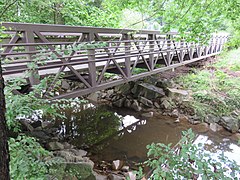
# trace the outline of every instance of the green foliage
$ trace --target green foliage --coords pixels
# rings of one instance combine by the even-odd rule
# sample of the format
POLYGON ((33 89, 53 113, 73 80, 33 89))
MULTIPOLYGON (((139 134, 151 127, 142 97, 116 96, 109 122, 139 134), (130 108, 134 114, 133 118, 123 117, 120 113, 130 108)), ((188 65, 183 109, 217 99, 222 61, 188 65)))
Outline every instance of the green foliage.
POLYGON ((21 135, 19 135, 16 139, 12 138, 11 137, 9 141, 10 159, 11 157, 10 164, 10 170, 11 178, 14 179, 33 179, 31 180, 40 179, 38 180, 47 178, 45 177, 47 173, 47 166, 45 161, 44 163, 44 158, 50 155, 49 152, 42 148, 40 145, 34 138, 21 135))
POLYGON ((136 75, 142 73, 147 72, 147 69, 143 68, 137 68, 135 67, 132 72, 133 75, 136 75))
POLYGON ((234 50, 222 55, 213 65, 209 65, 207 69, 203 70, 194 70, 194 73, 190 73, 177 79, 177 82, 185 88, 193 91, 192 95, 193 99, 193 102, 188 103, 187 106, 192 107, 197 115, 203 119, 209 114, 212 114, 216 116, 230 115, 233 111, 240 108, 240 78, 237 73, 239 66, 239 62, 238 55, 240 52, 240 50, 234 50))
POLYGON ((47 78, 43 79, 40 84, 33 87, 33 91, 25 95, 17 94, 12 93, 16 90, 17 90, 21 89, 21 85, 25 84, 26 83, 24 79, 19 78, 8 82, 5 88, 6 108, 7 109, 6 114, 7 123, 9 128, 14 130, 15 131, 19 131, 18 123, 17 118, 23 117, 28 118, 37 110, 41 110, 43 115, 43 117, 48 117, 54 120, 57 118, 64 118, 64 116, 63 115, 59 113, 59 105, 58 103, 50 102, 49 100, 40 98, 43 94, 43 90, 45 90, 47 83, 46 85, 47 78), (37 95, 41 96, 39 97, 35 96, 37 95))
POLYGON ((171 143, 167 145, 160 143, 153 143, 147 146, 149 159, 147 162, 147 164, 153 171, 151 179, 165 180, 163 179, 196 179, 198 176, 202 179, 236 179, 239 175, 240 170, 240 166, 234 161, 229 160, 223 153, 218 156, 218 159, 213 159, 210 154, 205 151, 201 144, 194 144, 195 135, 193 133, 191 129, 187 131, 183 131, 183 135, 181 139, 173 148, 171 143))
POLYGON ((84 26, 111 27, 117 27, 118 23, 118 17, 112 9, 107 4, 103 4, 101 0, 97 1, 85 0, 86 1, 78 0, 70 0, 72 1, 64 0, 43 0, 39 1, 35 0, 30 1, 24 0, 12 0, 8 1, 4 0, 0 2, 0 21, 22 22, 37 23, 57 24, 80 25, 84 26))

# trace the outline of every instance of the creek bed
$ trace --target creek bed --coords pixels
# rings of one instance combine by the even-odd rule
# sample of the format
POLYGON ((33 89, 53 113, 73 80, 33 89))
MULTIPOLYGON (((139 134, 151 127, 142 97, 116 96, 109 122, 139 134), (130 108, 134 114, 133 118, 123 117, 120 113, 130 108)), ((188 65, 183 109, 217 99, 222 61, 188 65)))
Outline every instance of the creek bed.
POLYGON ((197 136, 196 143, 200 142, 203 143, 206 150, 211 152, 213 157, 215 157, 222 152, 230 159, 237 161, 240 165, 240 148, 236 141, 232 139, 232 134, 224 130, 218 132, 214 132, 207 128, 200 125, 192 125, 186 121, 181 121, 176 123, 174 118, 167 116, 155 115, 151 118, 143 118, 140 114, 124 108, 119 109, 102 106, 87 105, 79 111, 73 110, 72 109, 65 111, 68 119, 64 121, 64 137, 69 140, 69 142, 79 148, 83 148, 87 150, 90 157, 97 165, 107 161, 110 165, 113 160, 122 160, 124 163, 132 168, 136 168, 135 164, 143 162, 147 159, 147 152, 146 145, 153 143, 176 144, 180 140, 182 131, 192 128, 197 136))

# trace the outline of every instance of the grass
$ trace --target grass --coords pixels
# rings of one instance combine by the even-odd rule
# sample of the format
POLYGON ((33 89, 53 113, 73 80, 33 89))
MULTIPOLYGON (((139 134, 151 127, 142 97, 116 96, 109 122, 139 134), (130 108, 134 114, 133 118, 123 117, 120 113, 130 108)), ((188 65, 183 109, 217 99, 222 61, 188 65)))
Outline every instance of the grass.
POLYGON ((233 51, 226 52, 219 57, 215 63, 208 65, 205 69, 201 70, 194 69, 193 72, 180 77, 175 80, 184 88, 192 91, 193 102, 189 103, 188 106, 195 110, 196 114, 203 119, 209 114, 212 114, 216 116, 230 115, 234 111, 240 109, 240 49, 232 50, 233 51))

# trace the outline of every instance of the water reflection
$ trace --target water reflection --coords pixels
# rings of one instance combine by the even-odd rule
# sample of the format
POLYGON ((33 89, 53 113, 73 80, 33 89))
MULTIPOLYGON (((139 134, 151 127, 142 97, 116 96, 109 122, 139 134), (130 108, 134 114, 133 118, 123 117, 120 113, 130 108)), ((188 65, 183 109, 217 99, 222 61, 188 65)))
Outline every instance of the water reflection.
MULTIPOLYGON (((73 108, 68 109, 64 111, 65 115, 68 117, 66 120, 57 122, 56 125, 60 127, 59 132, 61 134, 73 144, 80 148, 85 147, 90 147, 89 151, 92 151, 92 158, 96 161, 112 161, 118 159, 124 160, 130 164, 133 162, 141 162, 147 159, 147 152, 146 145, 153 143, 175 144, 180 140, 182 131, 191 128, 191 125, 187 122, 174 123, 175 119, 164 116, 159 116, 148 119, 142 119, 139 115, 124 109, 120 112, 106 107, 101 106, 97 107, 91 104, 82 104, 84 105, 73 104, 73 108)), ((208 131, 209 133, 201 134, 197 137, 196 142, 204 144, 205 150, 210 152, 212 157, 217 158, 220 153, 225 152, 225 154, 228 158, 237 161, 240 165, 240 147, 224 135, 222 135, 208 131)), ((196 133, 198 134, 197 129, 199 128, 194 128, 196 133)))
POLYGON ((204 135, 199 135, 196 139, 194 143, 196 144, 200 143, 204 145, 204 147, 203 147, 205 151, 210 153, 212 158, 217 160, 220 154, 221 156, 222 152, 229 160, 233 160, 236 161, 240 166, 240 147, 232 141, 230 139, 224 138, 220 140, 217 138, 218 140, 208 137, 210 136, 204 135))
POLYGON ((59 127, 59 132, 65 139, 69 139, 71 142, 73 144, 80 147, 85 145, 90 146, 101 141, 106 138, 111 136, 119 131, 119 127, 121 124, 121 118, 111 111, 107 111, 105 107, 97 107, 91 104, 83 104, 81 105, 77 105, 76 107, 67 109, 64 112, 67 119, 56 122, 56 126, 59 127))

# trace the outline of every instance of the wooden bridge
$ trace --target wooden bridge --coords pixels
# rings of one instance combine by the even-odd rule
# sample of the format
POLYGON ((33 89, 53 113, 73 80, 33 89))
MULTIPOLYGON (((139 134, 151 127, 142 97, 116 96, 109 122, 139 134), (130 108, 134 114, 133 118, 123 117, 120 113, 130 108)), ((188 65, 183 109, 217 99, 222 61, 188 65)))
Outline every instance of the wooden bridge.
POLYGON ((69 98, 84 95, 131 81, 148 76, 170 69, 214 56, 220 53, 224 44, 227 40, 227 36, 214 36, 207 45, 201 45, 200 42, 186 42, 182 39, 179 39, 177 33, 162 34, 158 31, 142 30, 101 28, 57 25, 29 24, 21 23, 3 23, 2 25, 6 28, 4 32, 7 36, 1 43, 3 50, 0 55, 3 59, 3 74, 5 79, 13 78, 23 76, 25 71, 30 71, 29 83, 32 85, 38 84, 39 80, 36 76, 43 77, 50 74, 55 76, 54 77, 46 92, 51 92, 62 74, 74 76, 83 86, 77 90, 56 96, 55 98, 69 98), (104 77, 107 72, 118 74, 118 78, 110 81, 104 77), (144 70, 137 74, 135 72, 136 68, 144 68, 144 70))

